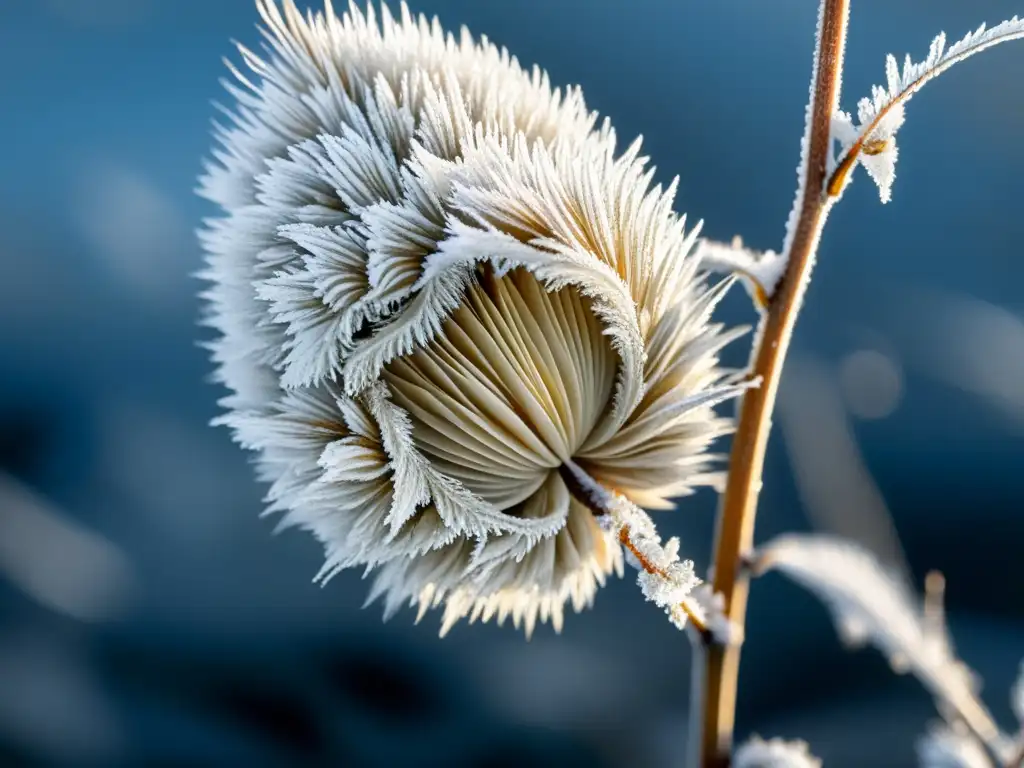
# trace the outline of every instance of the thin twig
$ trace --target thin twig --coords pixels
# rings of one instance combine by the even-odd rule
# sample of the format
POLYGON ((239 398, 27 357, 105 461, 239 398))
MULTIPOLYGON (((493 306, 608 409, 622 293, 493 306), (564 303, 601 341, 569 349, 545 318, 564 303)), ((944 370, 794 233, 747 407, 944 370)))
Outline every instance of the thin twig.
MULTIPOLYGON (((753 545, 754 520, 773 408, 785 356, 813 264, 820 236, 832 200, 824 192, 830 148, 830 126, 838 101, 849 6, 849 0, 823 0, 820 11, 818 47, 807 130, 808 136, 801 174, 801 194, 799 213, 788 244, 786 271, 762 321, 751 374, 762 378, 761 386, 745 394, 731 450, 729 480, 719 508, 713 589, 723 596, 726 619, 741 629, 744 623, 749 581, 739 560, 753 545)), ((712 645, 706 649, 704 716, 701 738, 702 765, 706 768, 722 768, 730 764, 740 653, 740 644, 712 645)))
MULTIPOLYGON (((829 196, 837 196, 841 194, 848 178, 860 154, 873 155, 885 150, 885 142, 875 146, 875 139, 870 138, 885 118, 897 108, 901 107, 926 84, 958 63, 984 50, 1008 41, 1024 39, 1024 30, 1016 16, 982 33, 984 26, 952 46, 945 55, 938 58, 933 66, 923 68, 920 75, 906 83, 898 93, 890 97, 890 101, 882 107, 866 126, 861 127, 858 138, 848 147, 838 161, 826 184, 826 191, 829 196)), ((941 35, 932 43, 934 52, 936 44, 944 44, 945 36, 941 35)), ((909 57, 904 69, 904 78, 910 65, 909 57)), ((890 58, 895 68, 895 60, 890 58)))
MULTIPOLYGON (((647 573, 656 574, 667 578, 665 571, 652 564, 634 544, 629 535, 629 528, 624 526, 619 533, 620 544, 628 550, 647 573)), ((702 616, 695 612, 690 604, 684 601, 679 604, 681 609, 685 614, 690 623, 702 637, 707 636, 709 643, 712 638, 710 629, 702 616)))
MULTIPOLYGON (((612 492, 590 477, 585 470, 572 460, 568 460, 559 467, 560 475, 574 498, 588 508, 596 516, 613 516, 613 503, 612 492)), ((624 525, 619 532, 619 543, 631 553, 642 570, 665 578, 669 578, 665 570, 650 562, 634 543, 630 535, 630 527, 624 525)), ((715 638, 704 617, 695 611, 690 603, 684 601, 678 605, 694 629, 705 643, 711 643, 715 638)))

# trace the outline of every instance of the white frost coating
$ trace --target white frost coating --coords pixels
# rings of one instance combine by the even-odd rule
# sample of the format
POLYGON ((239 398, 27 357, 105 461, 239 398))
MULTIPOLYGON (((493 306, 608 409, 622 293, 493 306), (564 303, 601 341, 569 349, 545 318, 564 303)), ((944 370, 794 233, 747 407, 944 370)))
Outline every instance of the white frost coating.
POLYGON ((259 0, 265 57, 240 49, 248 74, 233 69, 227 88, 234 101, 201 182, 201 193, 222 208, 199 234, 207 256, 206 321, 219 335, 209 344, 219 380, 231 392, 222 402, 236 440, 256 452, 259 478, 270 484, 268 512, 281 513, 281 525, 309 529, 324 545, 323 582, 344 568, 360 567, 376 574, 370 598, 381 597, 387 615, 406 602, 421 610, 443 608, 443 631, 463 617, 512 621, 530 632, 539 620, 561 625, 565 603, 582 610, 623 560, 619 545, 566 487, 559 468, 578 459, 597 480, 640 506, 670 508, 675 498, 718 480, 711 443, 732 428, 713 408, 742 390, 735 373, 718 365, 719 349, 743 332, 712 322, 712 313, 732 281, 708 285, 695 252, 699 230, 673 211, 675 184, 659 187, 637 141, 620 152, 612 127, 587 109, 579 89, 555 90, 540 68, 525 69, 507 52, 464 31, 456 36, 402 6, 397 18, 384 6, 302 14, 292 0, 259 0))
POLYGON ((932 727, 927 734, 917 742, 916 749, 921 768, 995 768, 983 746, 960 724, 953 725, 939 724, 932 727))
POLYGON ((766 741, 754 735, 734 752, 732 764, 734 768, 821 768, 823 762, 811 754, 807 743, 799 740, 787 741, 777 738, 766 741))
POLYGON ((695 575, 692 561, 679 559, 679 540, 676 536, 663 543, 649 515, 625 498, 612 493, 595 481, 574 462, 568 462, 566 467, 597 509, 605 510, 598 520, 601 527, 609 536, 625 544, 625 560, 638 571, 637 581, 646 599, 663 608, 673 624, 680 629, 686 629, 689 615, 696 617, 703 626, 707 626, 708 610, 721 612, 720 603, 692 592, 703 583, 695 575))
MULTIPOLYGON (((798 184, 793 205, 787 218, 784 242, 782 252, 782 259, 787 262, 791 251, 801 210, 807 193, 807 160, 810 150, 810 143, 813 126, 814 103, 825 10, 826 2, 822 0, 819 4, 811 79, 807 104, 805 110, 805 125, 801 143, 799 164, 797 168, 798 184)), ((837 103, 841 87, 841 81, 836 83, 834 99, 837 103)), ((813 190, 811 194, 821 194, 822 190, 813 190)), ((829 110, 834 110, 837 104, 832 104, 829 110)), ((848 8, 844 8, 843 12, 848 14, 848 8)))
MULTIPOLYGON (((887 203, 891 200, 891 189, 896 176, 895 167, 898 156, 896 133, 905 120, 905 110, 901 103, 892 107, 871 132, 857 158, 858 163, 863 166, 878 188, 882 204, 887 203)), ((844 112, 837 112, 832 121, 833 138, 838 140, 844 152, 859 138, 860 126, 854 126, 851 116, 844 112)), ((873 118, 865 116, 870 103, 863 99, 859 105, 859 118, 861 127, 873 118)))
POLYGON ((754 560, 756 571, 779 570, 822 600, 829 607, 843 640, 852 644, 872 643, 887 657, 895 670, 912 672, 938 701, 941 709, 952 712, 971 723, 973 729, 993 750, 1006 751, 1006 740, 977 696, 975 678, 969 669, 955 656, 949 636, 935 606, 921 606, 908 587, 885 570, 869 552, 849 542, 831 536, 790 534, 778 537, 757 551, 754 560))
MULTIPOLYGON (((991 28, 983 24, 947 49, 945 33, 940 33, 932 42, 925 61, 914 63, 908 55, 901 70, 894 56, 888 55, 886 62, 886 86, 873 86, 871 96, 861 99, 858 104, 858 122, 855 127, 849 114, 838 112, 833 122, 833 136, 841 146, 839 164, 858 145, 857 163, 863 165, 877 185, 883 203, 889 202, 898 154, 896 135, 904 120, 904 104, 928 82, 958 63, 995 45, 1024 37, 1024 21, 1016 16, 991 28)), ((850 180, 847 173, 843 186, 850 180)), ((841 187, 835 194, 841 194, 841 187)))
POLYGON ((646 599, 664 609, 671 622, 679 629, 685 629, 688 622, 687 608, 703 621, 705 617, 703 607, 691 598, 691 592, 702 582, 695 574, 692 560, 679 560, 679 540, 676 536, 663 543, 649 515, 621 496, 615 496, 599 489, 596 485, 587 483, 595 496, 602 499, 601 506, 609 512, 601 518, 602 527, 614 538, 627 540, 625 560, 638 571, 637 582, 646 599))
POLYGON ((710 271, 734 273, 739 276, 756 306, 763 309, 766 301, 773 296, 786 269, 786 260, 779 254, 771 250, 760 252, 745 247, 739 238, 735 238, 731 243, 704 240, 700 242, 698 253, 702 266, 710 271))

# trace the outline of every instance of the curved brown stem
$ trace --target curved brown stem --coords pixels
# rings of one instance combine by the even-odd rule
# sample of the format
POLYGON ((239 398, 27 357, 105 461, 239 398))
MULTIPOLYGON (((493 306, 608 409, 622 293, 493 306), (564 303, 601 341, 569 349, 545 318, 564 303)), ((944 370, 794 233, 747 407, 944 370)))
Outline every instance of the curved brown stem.
MULTIPOLYGON (((802 199, 789 250, 786 272, 764 315, 750 375, 762 377, 762 386, 745 393, 732 445, 729 480, 718 513, 713 589, 723 596, 727 619, 741 629, 744 623, 750 577, 741 566, 741 556, 752 548, 756 507, 775 400, 785 356, 813 264, 821 232, 833 200, 825 192, 830 145, 830 126, 838 101, 850 0, 822 0, 819 21, 819 37, 811 99, 808 142, 801 177, 802 199)), ((730 764, 740 655, 740 645, 711 645, 706 650, 701 741, 702 765, 706 768, 722 768, 730 764)))

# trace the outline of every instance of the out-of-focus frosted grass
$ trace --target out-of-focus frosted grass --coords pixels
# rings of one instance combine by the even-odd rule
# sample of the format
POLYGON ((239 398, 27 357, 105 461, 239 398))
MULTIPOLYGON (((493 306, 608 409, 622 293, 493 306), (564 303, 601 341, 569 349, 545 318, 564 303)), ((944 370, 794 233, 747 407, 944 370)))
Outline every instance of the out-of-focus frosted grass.
POLYGON ((1010 308, 962 294, 920 289, 911 295, 908 304, 900 314, 912 339, 908 352, 912 361, 925 373, 983 400, 1000 414, 1006 427, 1024 431, 1024 317, 1010 308))
MULTIPOLYGON (((873 552, 887 565, 907 577, 909 570, 886 504, 867 467, 852 430, 835 373, 819 360, 795 355, 787 362, 785 383, 778 402, 780 425, 804 509, 817 529, 856 541, 873 552)), ((881 373, 882 382, 875 380, 873 370, 858 372, 853 382, 847 381, 848 394, 857 403, 870 403, 872 414, 881 412, 877 398, 891 405, 894 399, 891 392, 878 393, 879 389, 892 388, 889 370, 881 373)), ((845 374, 850 378, 848 357, 845 374)))
POLYGON ((133 587, 132 572, 127 558, 109 541, 89 531, 8 475, 0 473, 0 574, 11 580, 35 600, 49 608, 79 620, 90 621, 112 618, 122 613, 127 606, 133 587))

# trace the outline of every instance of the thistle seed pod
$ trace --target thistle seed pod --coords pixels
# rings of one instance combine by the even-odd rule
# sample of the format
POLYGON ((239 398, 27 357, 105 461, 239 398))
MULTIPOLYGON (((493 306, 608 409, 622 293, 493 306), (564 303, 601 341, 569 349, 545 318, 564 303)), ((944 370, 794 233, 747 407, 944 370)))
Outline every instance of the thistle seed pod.
POLYGON ((579 90, 558 91, 539 69, 525 70, 505 51, 464 31, 457 39, 403 6, 397 20, 386 9, 301 15, 291 1, 260 0, 267 57, 240 49, 251 75, 236 70, 227 88, 237 102, 201 181, 201 193, 224 209, 203 231, 208 322, 219 334, 210 345, 219 381, 229 389, 223 419, 243 446, 255 450, 260 478, 270 483, 268 512, 283 512, 282 525, 307 528, 323 543, 327 557, 320 579, 357 565, 377 574, 370 598, 383 596, 387 615, 407 601, 421 610, 444 604, 443 632, 461 617, 512 619, 531 631, 538 618, 560 626, 566 601, 581 610, 623 559, 619 544, 573 494, 562 468, 570 460, 600 484, 638 505, 657 509, 713 478, 707 447, 730 427, 711 407, 738 392, 735 376, 718 367, 717 351, 743 331, 711 323, 710 315, 729 283, 707 286, 693 251, 697 234, 672 212, 674 188, 657 188, 636 142, 617 158, 614 131, 586 109, 579 90))

